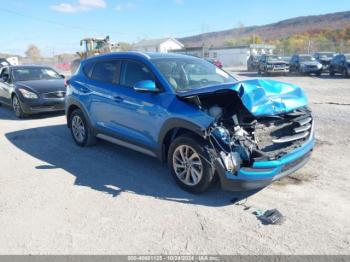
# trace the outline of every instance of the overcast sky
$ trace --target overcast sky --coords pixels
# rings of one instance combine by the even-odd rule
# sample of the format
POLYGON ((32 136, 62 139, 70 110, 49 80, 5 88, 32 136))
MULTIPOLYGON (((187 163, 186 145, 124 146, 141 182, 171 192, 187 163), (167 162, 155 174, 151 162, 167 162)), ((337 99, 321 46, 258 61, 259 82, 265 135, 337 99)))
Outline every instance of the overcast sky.
POLYGON ((85 37, 94 36, 102 37, 108 34, 113 42, 122 41, 134 42, 143 38, 155 38, 171 36, 176 37, 188 36, 204 32, 222 30, 237 27, 240 23, 245 26, 266 24, 298 16, 322 14, 350 10, 350 0, 283 0, 195 0, 45 0, 36 1, 22 0, 0 0, 0 21, 3 26, 0 41, 0 52, 23 54, 29 44, 33 43, 39 46, 45 55, 50 55, 65 52, 74 52, 79 50, 79 40, 85 37))

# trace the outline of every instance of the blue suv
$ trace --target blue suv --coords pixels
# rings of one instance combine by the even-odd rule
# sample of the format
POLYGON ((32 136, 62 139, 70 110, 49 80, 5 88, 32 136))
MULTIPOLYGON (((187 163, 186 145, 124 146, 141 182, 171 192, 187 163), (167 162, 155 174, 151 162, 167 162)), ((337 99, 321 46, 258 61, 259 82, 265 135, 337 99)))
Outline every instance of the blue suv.
POLYGON ((270 80, 259 80, 237 81, 233 76, 204 60, 195 57, 173 54, 126 52, 98 56, 82 61, 79 67, 68 83, 66 98, 66 116, 74 141, 80 146, 90 146, 99 138, 143 153, 157 158, 167 163, 176 181, 183 189, 193 193, 202 193, 218 177, 224 190, 248 190, 262 188, 274 181, 290 174, 302 167, 309 159, 314 146, 313 117, 307 105, 307 99, 302 89, 297 86, 270 80))

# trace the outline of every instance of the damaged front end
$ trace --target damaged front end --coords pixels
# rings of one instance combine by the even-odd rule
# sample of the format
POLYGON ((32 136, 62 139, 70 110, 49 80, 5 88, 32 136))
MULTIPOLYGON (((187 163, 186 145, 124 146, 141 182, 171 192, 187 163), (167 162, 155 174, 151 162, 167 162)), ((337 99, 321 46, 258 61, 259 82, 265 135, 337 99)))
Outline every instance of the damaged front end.
MULTIPOLYGON (((222 186, 225 190, 250 190, 264 187, 274 181, 290 174, 302 167, 309 160, 311 152, 314 146, 314 137, 313 118, 311 112, 306 105, 293 109, 289 108, 278 112, 271 113, 271 106, 266 109, 269 114, 264 115, 261 110, 252 103, 245 105, 244 94, 244 84, 240 83, 241 86, 229 89, 220 90, 210 93, 203 93, 184 98, 190 102, 194 103, 214 119, 211 126, 206 131, 205 138, 209 143, 208 151, 211 157, 211 161, 219 175, 222 186), (237 92, 237 88, 243 91, 237 92), (256 108, 254 112, 251 108, 256 108)), ((275 96, 267 101, 278 101, 283 105, 283 100, 279 99, 275 96)), ((260 104, 262 99, 268 99, 264 97, 259 99, 260 104)), ((264 103, 260 105, 266 108, 266 104, 264 103)))

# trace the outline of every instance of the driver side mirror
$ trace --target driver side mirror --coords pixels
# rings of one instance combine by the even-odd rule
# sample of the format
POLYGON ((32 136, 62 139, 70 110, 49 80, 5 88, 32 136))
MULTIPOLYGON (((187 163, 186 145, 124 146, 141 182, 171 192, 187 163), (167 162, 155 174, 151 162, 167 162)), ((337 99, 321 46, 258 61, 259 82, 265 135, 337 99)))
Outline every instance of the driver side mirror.
POLYGON ((138 82, 134 85, 134 89, 136 92, 145 93, 159 93, 160 91, 160 89, 158 89, 155 82, 151 80, 143 80, 138 82))

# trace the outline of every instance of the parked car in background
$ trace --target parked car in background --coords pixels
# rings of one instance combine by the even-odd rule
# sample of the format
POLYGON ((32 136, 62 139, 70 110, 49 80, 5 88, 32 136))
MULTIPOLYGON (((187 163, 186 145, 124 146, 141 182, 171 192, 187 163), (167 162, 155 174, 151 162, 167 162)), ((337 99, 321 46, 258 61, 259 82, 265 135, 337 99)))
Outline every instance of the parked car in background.
POLYGON ((258 71, 259 61, 261 56, 257 55, 258 56, 254 55, 253 55, 249 56, 249 57, 247 61, 247 71, 250 72, 256 72, 258 71))
POLYGON ((274 55, 262 55, 259 60, 258 73, 259 75, 264 74, 283 73, 287 73, 289 72, 289 68, 288 63, 284 61, 281 57, 274 55))
POLYGON ((333 76, 337 73, 341 74, 345 77, 349 77, 350 75, 350 54, 338 54, 331 60, 329 68, 329 73, 332 77, 333 76))
POLYGON ((217 67, 221 69, 223 68, 223 65, 220 60, 216 59, 212 59, 208 58, 206 59, 204 59, 211 63, 215 65, 217 67))
POLYGON ((0 58, 0 70, 2 67, 9 66, 10 66, 10 63, 6 60, 8 59, 2 58, 0 58))
POLYGON ((82 61, 78 71, 72 76, 68 83, 66 101, 66 116, 72 136, 78 146, 87 146, 93 144, 96 137, 155 157, 167 163, 175 180, 183 189, 193 193, 199 193, 207 190, 217 174, 223 188, 227 190, 248 190, 265 187, 274 181, 295 172, 307 163, 315 143, 312 114, 307 106, 307 99, 301 88, 297 86, 270 80, 250 80, 239 82, 231 75, 202 59, 176 54, 127 52, 121 52, 95 57, 82 61))
POLYGON ((56 71, 49 67, 41 66, 4 66, 0 71, 0 103, 11 105, 17 117, 22 118, 27 115, 44 112, 64 111, 65 91, 65 81, 63 76, 59 75, 56 71))
POLYGON ((335 53, 333 52, 316 52, 314 55, 315 59, 322 64, 323 68, 323 72, 325 72, 329 70, 329 68, 330 62, 335 55, 335 53))
POLYGON ((282 59, 282 60, 287 63, 288 67, 290 64, 291 57, 289 56, 284 56, 280 58, 282 59))
POLYGON ((319 76, 322 74, 323 68, 322 64, 316 60, 313 56, 305 54, 300 54, 302 55, 293 55, 290 62, 290 72, 292 73, 307 74, 315 74, 319 76))

